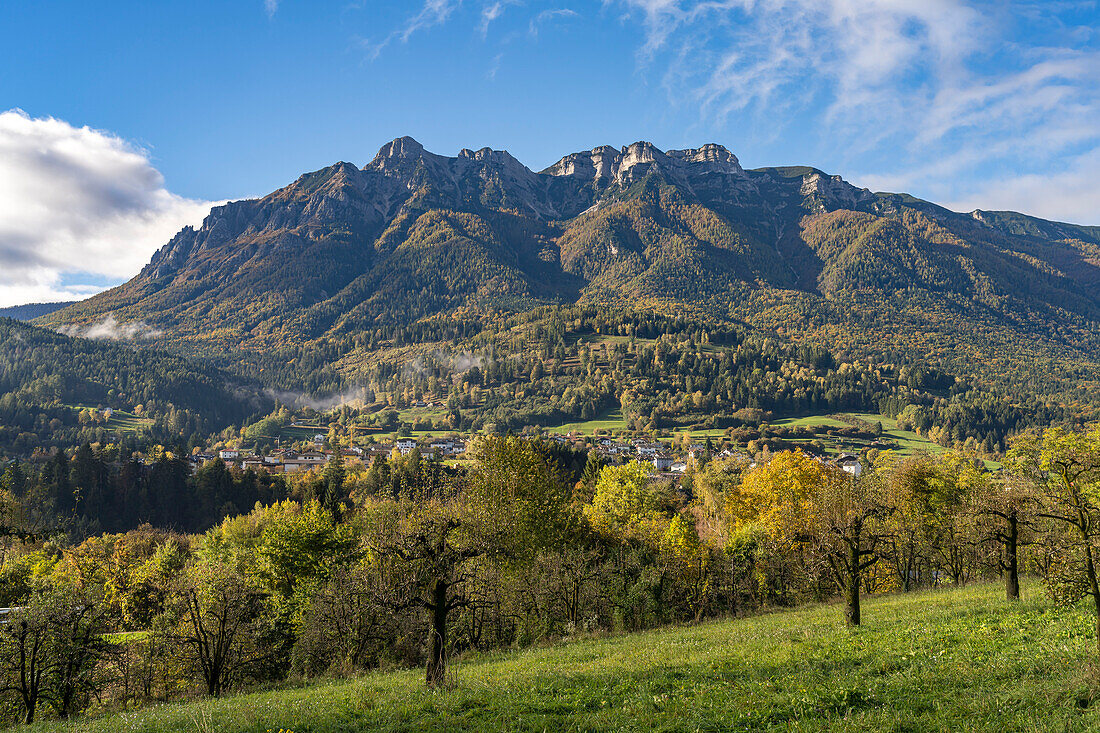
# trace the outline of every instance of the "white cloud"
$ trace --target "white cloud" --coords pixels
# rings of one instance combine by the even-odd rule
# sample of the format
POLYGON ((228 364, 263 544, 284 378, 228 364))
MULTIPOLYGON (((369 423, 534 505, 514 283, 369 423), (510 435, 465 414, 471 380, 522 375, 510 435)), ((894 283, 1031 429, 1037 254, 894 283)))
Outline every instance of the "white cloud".
POLYGON ((1043 218, 1095 226, 1100 220, 1100 193, 1097 189, 1097 173, 1100 169, 1100 147, 1074 159, 1066 170, 1042 174, 1029 174, 992 181, 980 186, 966 198, 944 204, 955 210, 966 212, 977 209, 990 210, 1008 210, 1028 212, 1043 218))
POLYGON ((498 1, 487 4, 482 8, 481 20, 479 31, 483 38, 487 36, 489 25, 502 15, 507 4, 504 0, 498 0, 498 1))
POLYGON ((455 10, 460 6, 462 0, 424 0, 423 4, 418 11, 409 17, 401 28, 393 31, 380 41, 376 42, 370 39, 358 38, 358 44, 366 51, 368 60, 374 61, 392 41, 399 39, 403 43, 408 41, 410 37, 418 32, 447 21, 455 10))
POLYGON ((275 15, 278 9, 280 0, 264 0, 264 5, 265 11, 268 17, 271 18, 275 15))
POLYGON ((558 8, 540 11, 529 23, 529 31, 530 35, 537 35, 541 25, 554 19, 571 18, 579 16, 576 12, 568 8, 558 8))
MULTIPOLYGON (((1100 53, 1095 32, 1070 26, 1073 8, 1059 3, 1029 3, 989 0, 604 0, 605 6, 621 6, 645 29, 639 56, 645 69, 664 64, 663 81, 675 103, 698 106, 703 122, 717 128, 754 121, 762 136, 780 140, 789 135, 809 135, 846 174, 862 168, 864 177, 905 181, 920 194, 940 193, 950 200, 969 199, 971 194, 1022 189, 1004 182, 1006 175, 1033 181, 1045 178, 1051 186, 1076 180, 1057 170, 1081 170, 1083 161, 1100 143, 1100 53)), ((1087 194, 1075 189, 1060 192, 1076 205, 1052 207, 1066 215, 1099 223, 1100 193, 1087 194)))
POLYGON ((445 22, 459 5, 461 0, 425 0, 419 12, 410 18, 399 34, 402 41, 406 41, 416 32, 445 22))
POLYGON ((78 128, 55 118, 32 118, 18 109, 0 113, 0 306, 26 302, 79 299, 103 288, 62 284, 79 281, 77 274, 93 275, 95 280, 121 280, 135 275, 158 247, 164 244, 183 226, 200 224, 214 203, 183 198, 165 189, 162 175, 151 165, 147 153, 110 133, 85 127, 78 128))

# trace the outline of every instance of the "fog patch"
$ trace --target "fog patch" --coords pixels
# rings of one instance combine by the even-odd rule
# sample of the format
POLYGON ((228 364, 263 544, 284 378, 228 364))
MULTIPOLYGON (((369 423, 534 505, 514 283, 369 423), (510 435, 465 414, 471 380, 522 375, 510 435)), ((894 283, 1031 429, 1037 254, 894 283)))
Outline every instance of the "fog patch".
POLYGON ((311 408, 317 411, 324 411, 346 406, 363 406, 374 401, 375 393, 366 386, 355 386, 337 394, 321 397, 315 397, 301 391, 266 389, 265 393, 270 397, 289 407, 298 408, 311 408))
MULTIPOLYGON (((469 352, 454 354, 445 353, 441 350, 437 350, 432 353, 431 358, 435 365, 442 366, 453 374, 461 374, 476 366, 480 368, 486 363, 486 357, 469 352)), ((403 376, 407 379, 425 375, 429 370, 428 366, 420 356, 405 362, 403 366, 403 376)))
POLYGON ((151 326, 143 321, 139 321, 121 324, 112 315, 108 315, 101 321, 87 325, 72 324, 59 327, 58 332, 71 337, 99 340, 113 340, 124 341, 154 339, 160 337, 164 332, 151 326))

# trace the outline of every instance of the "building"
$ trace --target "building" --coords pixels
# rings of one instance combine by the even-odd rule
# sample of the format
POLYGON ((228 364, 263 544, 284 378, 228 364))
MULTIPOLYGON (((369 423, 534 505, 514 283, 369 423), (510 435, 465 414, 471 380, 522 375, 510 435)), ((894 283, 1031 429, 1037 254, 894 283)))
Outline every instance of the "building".
POLYGON ((407 455, 417 448, 418 444, 416 440, 411 438, 400 438, 395 442, 395 446, 402 455, 407 455))
POLYGON ((449 439, 438 439, 431 442, 429 446, 431 450, 441 455, 448 456, 452 456, 460 454, 465 451, 465 445, 462 441, 449 439))
POLYGON ((862 464, 858 456, 851 454, 843 454, 835 459, 834 464, 839 468, 855 477, 860 477, 863 468, 862 464))
POLYGON ((218 457, 224 461, 234 461, 240 459, 241 455, 241 451, 238 449, 223 449, 218 452, 218 457))
POLYGON ((652 457, 652 462, 656 470, 661 471, 669 471, 675 462, 672 457, 664 454, 657 454, 652 457))

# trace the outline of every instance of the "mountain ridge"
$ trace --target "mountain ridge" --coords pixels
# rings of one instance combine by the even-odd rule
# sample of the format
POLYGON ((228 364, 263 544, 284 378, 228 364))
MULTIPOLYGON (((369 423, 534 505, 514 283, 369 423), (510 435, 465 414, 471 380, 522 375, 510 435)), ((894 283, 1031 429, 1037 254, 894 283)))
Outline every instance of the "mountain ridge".
MULTIPOLYGON (((691 149, 662 151, 646 141, 571 153, 537 173, 503 150, 463 149, 454 158, 431 153, 411 137, 389 141, 362 167, 343 161, 304 175, 266 196, 216 206, 200 227, 183 229, 156 253, 136 278, 116 288, 37 320, 52 327, 85 323, 110 315, 123 322, 141 319, 162 330, 177 349, 213 356, 232 350, 259 353, 302 344, 339 342, 336 361, 424 321, 585 302, 626 309, 677 310, 713 322, 745 322, 757 329, 832 345, 841 326, 855 333, 875 320, 925 324, 933 342, 947 345, 955 330, 992 333, 983 362, 1023 346, 1056 360, 1095 364, 1100 356, 1100 295, 1100 229, 1004 212, 959 213, 909 195, 871 191, 809 166, 743 168, 734 154, 715 142, 691 149)), ((884 324, 856 350, 868 356, 896 347, 901 336, 884 324)))

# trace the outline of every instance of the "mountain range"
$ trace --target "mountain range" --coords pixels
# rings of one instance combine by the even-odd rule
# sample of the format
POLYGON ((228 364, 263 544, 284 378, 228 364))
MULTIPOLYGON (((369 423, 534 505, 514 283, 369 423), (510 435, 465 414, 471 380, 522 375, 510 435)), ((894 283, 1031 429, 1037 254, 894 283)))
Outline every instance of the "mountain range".
POLYGON ((736 156, 719 144, 665 152, 646 142, 573 153, 537 173, 506 152, 485 148, 448 157, 430 153, 407 136, 388 143, 363 167, 343 162, 307 174, 267 196, 216 206, 198 229, 186 227, 161 248, 135 278, 116 288, 38 318, 42 326, 81 328, 113 317, 118 323, 147 323, 171 347, 187 353, 258 363, 273 351, 324 343, 335 369, 350 380, 367 355, 390 345, 395 330, 443 320, 490 318, 546 305, 588 303, 607 308, 673 313, 705 322, 738 323, 775 336, 824 344, 850 358, 885 359, 902 352, 1003 387, 1034 381, 1036 369, 1052 382, 1051 395, 1095 387, 1100 352, 1100 228, 1053 222, 1011 212, 957 212, 904 194, 872 192, 811 167, 742 168, 736 156))

